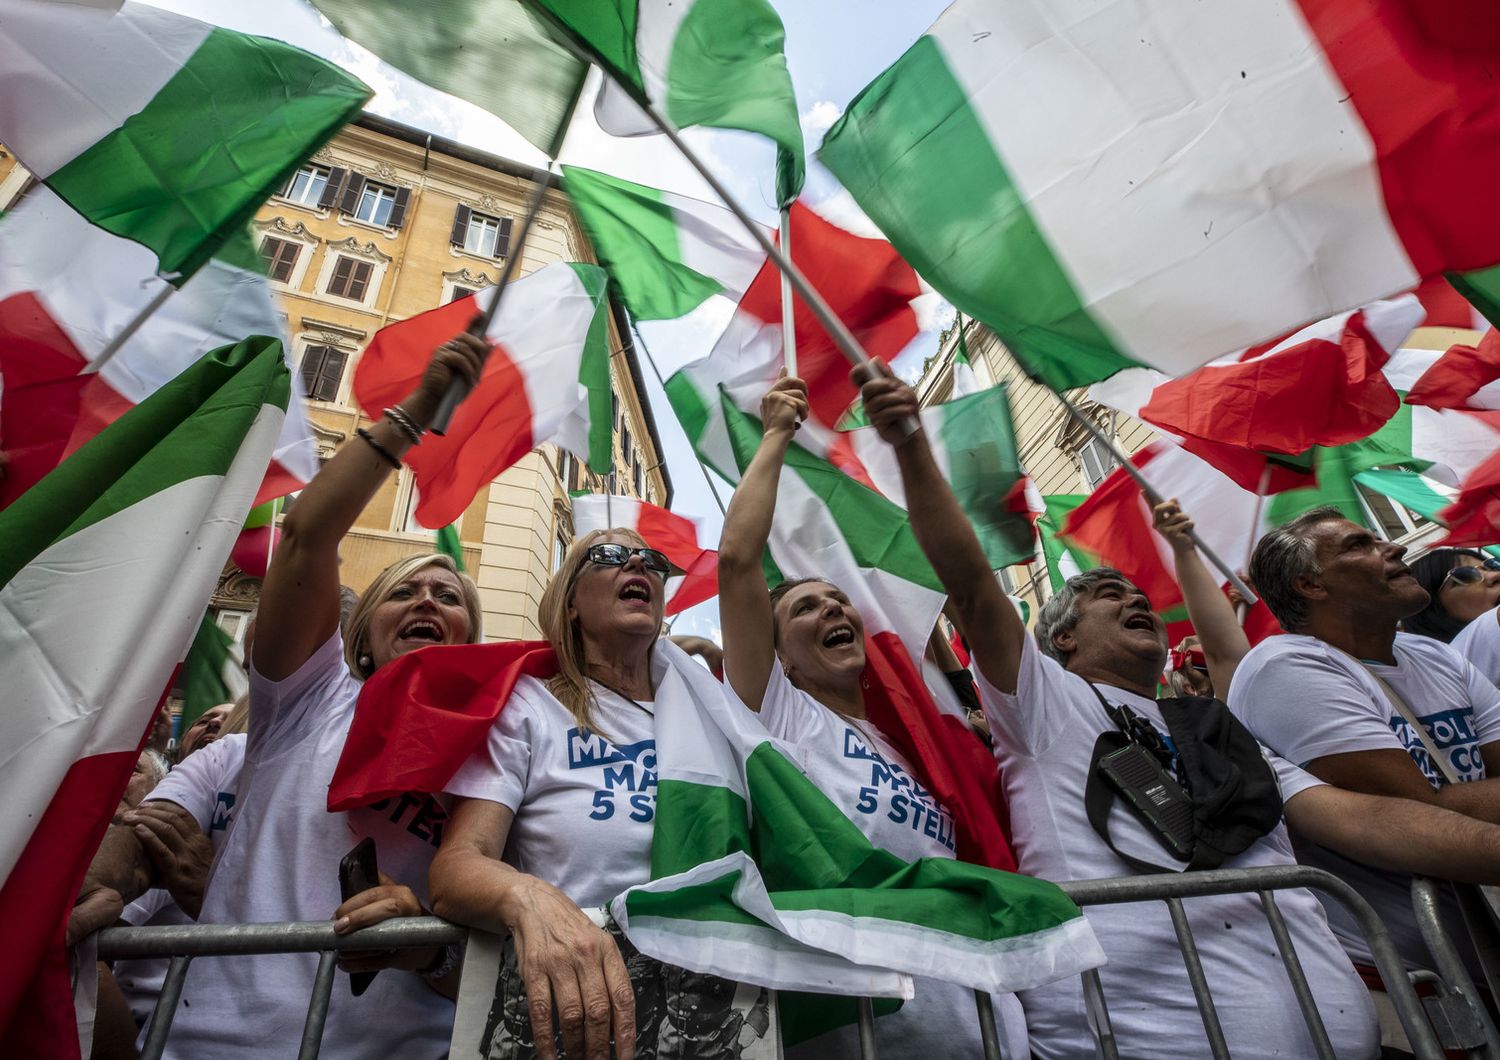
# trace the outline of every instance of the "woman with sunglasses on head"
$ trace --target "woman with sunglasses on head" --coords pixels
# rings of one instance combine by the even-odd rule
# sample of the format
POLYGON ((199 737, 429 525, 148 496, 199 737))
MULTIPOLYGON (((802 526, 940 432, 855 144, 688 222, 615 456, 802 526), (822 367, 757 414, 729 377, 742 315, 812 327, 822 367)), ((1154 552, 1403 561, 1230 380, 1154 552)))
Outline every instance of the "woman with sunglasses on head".
MULTIPOLYGON (((503 1018, 493 1033, 509 1055, 556 1057, 556 1032, 568 1057, 632 1055, 638 1024, 645 1042, 662 1026, 662 1003, 637 1013, 630 972, 644 963, 582 911, 600 908, 629 887, 649 881, 656 794, 656 710, 667 701, 700 703, 705 687, 716 698, 723 693, 701 664, 660 634, 669 561, 630 529, 592 531, 573 544, 545 590, 539 606, 539 625, 556 659, 554 677, 520 677, 485 740, 444 787, 456 800, 430 879, 436 912, 456 922, 512 937, 515 946, 502 971, 503 1018)), ((722 1008, 709 1001, 694 1011, 706 1019, 722 1008)), ((695 998, 718 988, 710 983, 695 998)))
POLYGON ((1471 549, 1443 548, 1427 553, 1410 565, 1414 577, 1429 593, 1430 600, 1427 608, 1403 621, 1404 631, 1448 642, 1492 682, 1500 680, 1500 568, 1500 560, 1471 549))
MULTIPOLYGON (((771 735, 785 742, 806 774, 874 845, 907 860, 954 857, 954 817, 916 782, 911 762, 867 719, 862 680, 866 658, 863 618, 840 587, 817 577, 791 579, 770 590, 761 565, 777 500, 779 474, 792 439, 809 410, 806 386, 799 378, 780 378, 761 401, 763 437, 730 502, 721 536, 718 563, 725 678, 736 699, 758 715, 771 735), (881 763, 873 773, 902 782, 902 794, 873 782, 872 763, 881 763), (918 819, 937 822, 931 829, 915 827, 918 819)), ((881 1056, 983 1056, 972 989, 918 976, 915 998, 875 1023, 881 1056)), ((1027 1056, 1025 1019, 1015 995, 997 995, 993 1000, 1004 1056, 1027 1056)), ((843 1027, 786 1050, 791 1058, 857 1057, 861 1055, 854 1027, 843 1027)))

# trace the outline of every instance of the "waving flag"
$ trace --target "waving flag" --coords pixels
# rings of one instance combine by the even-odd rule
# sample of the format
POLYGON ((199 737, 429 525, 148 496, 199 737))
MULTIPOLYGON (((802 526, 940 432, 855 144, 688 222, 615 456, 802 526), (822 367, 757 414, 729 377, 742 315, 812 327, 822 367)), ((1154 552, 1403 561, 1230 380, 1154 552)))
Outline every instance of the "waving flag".
MULTIPOLYGON (((225 243, 212 260, 159 307, 98 371, 87 371, 164 287, 149 249, 93 226, 45 188, 36 188, 0 221, 0 447, 10 456, 4 480, 0 480, 0 509, 11 503, 122 414, 139 404, 209 351, 257 335, 280 339, 284 328, 259 257, 243 234, 225 243)), ((257 497, 258 504, 300 488, 317 472, 318 463, 298 376, 294 372, 292 398, 257 497)))
MULTIPOLYGON (((595 471, 610 467, 612 421, 604 272, 594 265, 556 262, 510 284, 486 336, 493 346, 478 384, 459 407, 445 436, 429 434, 405 456, 415 475, 419 501, 414 515, 423 526, 437 528, 456 521, 483 487, 536 446, 550 441, 586 460, 595 471)), ((490 288, 382 329, 375 335, 355 371, 354 393, 362 409, 373 419, 413 391, 437 347, 465 330, 495 295, 495 288, 490 288)))
POLYGON ((959 309, 991 327, 1030 370, 1057 388, 1083 385, 1142 364, 1174 376, 1312 321, 1416 286, 1425 277, 1487 269, 1500 262, 1500 214, 1489 186, 1500 163, 1500 57, 1490 8, 1482 4, 1409 5, 1373 0, 1272 0, 1251 4, 1182 5, 1171 0, 1019 0, 1015 3, 957 0, 918 42, 856 97, 826 137, 819 155, 905 258, 959 309))
POLYGON ((677 571, 667 579, 666 615, 672 615, 716 596, 718 592, 717 552, 700 546, 697 538, 698 528, 693 521, 662 508, 634 498, 582 494, 572 497, 575 539, 595 530, 622 528, 636 530, 649 546, 665 553, 677 571))
POLYGON ((0 720, 0 793, 11 810, 0 838, 0 902, 10 955, 0 973, 0 1026, 6 1027, 6 1055, 67 1055, 78 1051, 62 936, 66 916, 172 677, 186 653, 274 446, 292 389, 279 342, 261 337, 210 354, 112 423, 0 515, 0 684, 7 689, 7 708, 0 720), (36 1053, 17 1042, 24 1032, 45 1043, 36 1053))
POLYGON ((530 0, 573 36, 615 80, 602 88, 595 110, 600 127, 613 135, 631 136, 658 132, 633 99, 645 99, 678 128, 698 125, 743 130, 766 136, 778 145, 778 193, 781 203, 791 202, 803 186, 805 159, 798 109, 784 53, 784 30, 779 16, 767 0, 595 0, 586 4, 568 0, 530 0))
POLYGON ((0 0, 0 100, 0 138, 26 167, 93 224, 151 249, 162 273, 180 282, 206 263, 224 241, 239 234, 263 202, 322 144, 357 114, 372 95, 369 88, 333 64, 278 41, 236 33, 140 3, 127 2, 112 11, 100 5, 30 0, 0 0))

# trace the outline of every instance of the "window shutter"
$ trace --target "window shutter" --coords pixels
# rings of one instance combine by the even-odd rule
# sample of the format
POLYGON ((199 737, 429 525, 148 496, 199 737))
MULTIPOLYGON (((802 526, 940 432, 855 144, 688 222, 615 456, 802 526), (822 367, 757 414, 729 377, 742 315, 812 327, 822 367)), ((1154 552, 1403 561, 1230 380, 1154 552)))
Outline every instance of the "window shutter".
POLYGON ((348 286, 347 297, 357 301, 364 301, 373 268, 372 264, 368 262, 354 262, 348 286))
POLYGON ((450 244, 460 247, 464 245, 472 215, 472 209, 466 205, 460 204, 456 209, 453 226, 450 236, 450 244))
POLYGON ((343 370, 348 354, 345 350, 333 347, 325 347, 314 393, 310 390, 309 395, 317 400, 334 401, 337 396, 343 370))
POLYGON ((367 182, 366 178, 357 172, 351 171, 348 177, 347 184, 343 191, 339 204, 339 208, 342 212, 351 214, 355 213, 359 204, 361 195, 367 182))
POLYGON ((313 392, 320 373, 325 354, 329 351, 329 347, 318 345, 309 345, 304 351, 300 367, 304 394, 311 396, 313 392))
POLYGON ((509 255, 513 221, 512 217, 499 220, 499 229, 496 241, 494 257, 498 259, 504 258, 509 255))
POLYGON ((387 224, 390 228, 398 230, 403 227, 408 209, 411 193, 409 188, 402 187, 397 189, 392 208, 387 224))
POLYGON ((327 288, 328 293, 343 297, 347 295, 352 270, 355 263, 351 258, 340 256, 336 260, 334 269, 327 288))
POLYGON ((331 208, 336 203, 345 183, 349 176, 349 170, 344 167, 332 167, 329 173, 327 182, 321 194, 317 204, 318 208, 323 209, 331 208))

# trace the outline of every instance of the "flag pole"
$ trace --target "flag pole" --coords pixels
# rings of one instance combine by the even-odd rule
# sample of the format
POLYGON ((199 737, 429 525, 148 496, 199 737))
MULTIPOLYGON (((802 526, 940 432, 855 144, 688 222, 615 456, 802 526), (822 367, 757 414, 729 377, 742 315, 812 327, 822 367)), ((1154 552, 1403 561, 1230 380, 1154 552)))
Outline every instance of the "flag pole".
MULTIPOLYGON (((109 342, 99 355, 81 370, 80 375, 97 373, 116 355, 123 346, 165 302, 178 289, 163 279, 163 286, 123 329, 109 342)), ((162 279, 159 275, 154 278, 162 279)))
MULTIPOLYGON (((1259 537, 1259 524, 1269 483, 1271 466, 1268 460, 1262 470, 1256 492, 1256 499, 1251 522, 1251 532, 1245 558, 1244 568, 1247 572, 1259 537)), ((1236 609, 1239 624, 1243 627, 1247 619, 1251 604, 1246 602, 1241 602, 1236 609)))
MULTIPOLYGON (((665 381, 648 347, 640 333, 637 325, 633 317, 629 317, 631 330, 651 369, 660 386, 665 391, 665 381)), ((698 458, 695 450, 695 461, 714 500, 722 515, 726 514, 726 507, 716 489, 706 466, 698 458)))
MULTIPOLYGON (((1089 434, 1109 450, 1117 463, 1135 482, 1153 507, 1165 499, 1150 483, 1141 471, 1091 419, 1083 415, 1067 397, 1049 384, 1044 383, 1072 417, 1089 434)), ((1251 607, 1259 599, 1231 567, 1210 548, 1195 531, 1189 531, 1189 537, 1208 563, 1217 569, 1241 595, 1251 607)))
MULTIPOLYGON (((505 265, 490 304, 468 329, 469 333, 482 339, 486 336, 508 287, 518 270, 527 239, 542 206, 551 174, 551 166, 555 159, 551 159, 546 169, 532 168, 534 187, 529 196, 521 228, 507 252, 505 265)), ((446 435, 452 417, 458 406, 469 393, 469 385, 463 380, 455 377, 449 383, 429 428, 435 435, 446 435)))
MULTIPOLYGON (((788 274, 783 271, 780 276, 784 357, 787 374, 791 377, 797 377, 797 357, 793 294, 788 274)), ((790 205, 784 205, 780 212, 780 245, 790 260, 793 254, 791 238, 790 205)))

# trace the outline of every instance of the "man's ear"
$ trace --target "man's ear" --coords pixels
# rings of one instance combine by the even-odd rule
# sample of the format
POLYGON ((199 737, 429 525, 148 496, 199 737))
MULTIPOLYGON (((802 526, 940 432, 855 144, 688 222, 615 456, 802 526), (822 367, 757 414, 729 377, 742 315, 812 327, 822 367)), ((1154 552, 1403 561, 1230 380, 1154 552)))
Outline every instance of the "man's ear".
POLYGON ((1073 631, 1055 633, 1052 637, 1052 644, 1058 653, 1065 657, 1077 649, 1077 641, 1073 631))
POLYGON ((1325 600, 1328 596, 1328 591, 1321 581, 1321 576, 1314 574, 1305 574, 1295 577, 1292 586, 1293 590, 1300 595, 1310 600, 1325 600))

